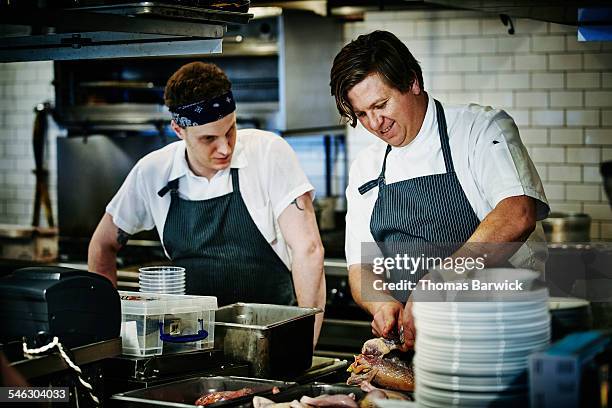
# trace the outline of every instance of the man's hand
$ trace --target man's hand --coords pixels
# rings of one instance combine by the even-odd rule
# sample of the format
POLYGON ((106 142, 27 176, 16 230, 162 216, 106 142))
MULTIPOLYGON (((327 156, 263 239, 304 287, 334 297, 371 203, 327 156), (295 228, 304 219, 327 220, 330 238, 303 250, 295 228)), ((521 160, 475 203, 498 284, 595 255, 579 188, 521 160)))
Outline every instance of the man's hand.
POLYGON ((378 291, 373 289, 373 281, 378 278, 372 273, 372 265, 366 264, 354 264, 349 266, 349 282, 352 296, 356 303, 366 311, 373 316, 371 326, 373 335, 377 337, 391 338, 398 335, 403 322, 404 305, 385 291, 378 291))
POLYGON ((413 300, 411 295, 405 306, 403 311, 402 318, 403 332, 404 342, 401 349, 405 351, 414 347, 416 336, 416 330, 414 324, 414 318, 412 312, 413 300))
POLYGON ((381 304, 373 314, 373 319, 371 324, 373 336, 388 338, 394 334, 394 331, 399 332, 399 328, 402 322, 403 306, 400 302, 394 301, 396 302, 386 302, 381 304))

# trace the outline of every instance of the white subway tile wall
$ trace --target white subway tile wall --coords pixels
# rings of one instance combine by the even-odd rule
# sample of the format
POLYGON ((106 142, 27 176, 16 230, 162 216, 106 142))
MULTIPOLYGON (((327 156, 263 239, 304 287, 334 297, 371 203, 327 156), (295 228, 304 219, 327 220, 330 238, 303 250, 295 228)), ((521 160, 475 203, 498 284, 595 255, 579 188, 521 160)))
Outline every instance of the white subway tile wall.
MULTIPOLYGON (((54 103, 53 74, 53 62, 37 62, 5 63, 0 64, 0 123, 2 130, 0 138, 0 170, 2 174, 0 181, 0 223, 24 225, 30 225, 32 221, 35 190, 35 178, 32 171, 35 167, 33 154, 32 139, 35 105, 47 101, 54 103)), ((49 171, 49 189, 56 222, 57 220, 56 155, 55 140, 58 130, 50 120, 47 143, 45 147, 45 166, 49 171)), ((41 223, 45 224, 44 212, 41 216, 41 223)))
MULTIPOLYGON (((388 29, 402 39, 422 64, 426 91, 447 103, 477 103, 503 108, 513 115, 540 175, 553 211, 572 212, 585 212, 593 218, 592 238, 612 240, 612 211, 603 190, 599 166, 601 161, 612 160, 612 48, 597 42, 578 42, 575 27, 524 19, 514 19, 515 35, 510 35, 497 17, 472 12, 422 11, 372 12, 367 14, 364 22, 345 24, 345 42, 376 29, 388 29)), ((351 161, 358 151, 369 144, 373 137, 360 126, 348 130, 348 157, 351 161)))

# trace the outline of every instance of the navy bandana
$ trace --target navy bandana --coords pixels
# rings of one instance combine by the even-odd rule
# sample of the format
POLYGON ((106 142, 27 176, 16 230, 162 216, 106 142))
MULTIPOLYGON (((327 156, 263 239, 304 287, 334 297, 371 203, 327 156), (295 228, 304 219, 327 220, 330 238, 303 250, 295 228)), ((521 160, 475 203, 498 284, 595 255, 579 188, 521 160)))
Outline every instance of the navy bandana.
POLYGON ((171 112, 173 120, 182 128, 202 125, 216 121, 235 111, 235 103, 232 92, 228 92, 213 99, 201 101, 178 107, 171 112))

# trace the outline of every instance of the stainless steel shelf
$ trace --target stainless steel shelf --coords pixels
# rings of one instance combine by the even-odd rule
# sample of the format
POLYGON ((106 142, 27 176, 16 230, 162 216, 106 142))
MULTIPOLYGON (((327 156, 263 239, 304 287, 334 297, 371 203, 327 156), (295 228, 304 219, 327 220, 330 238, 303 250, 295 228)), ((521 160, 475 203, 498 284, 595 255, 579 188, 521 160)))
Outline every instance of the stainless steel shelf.
POLYGON ((245 13, 174 5, 150 2, 66 9, 58 8, 27 8, 15 6, 0 6, 0 23, 15 26, 33 27, 27 30, 20 30, 32 35, 6 37, 0 38, 0 62, 47 60, 63 60, 132 57, 145 57, 167 55, 186 55, 220 53, 222 37, 226 31, 227 24, 246 24, 253 15, 245 13), (47 29, 42 35, 35 35, 41 26, 47 29))

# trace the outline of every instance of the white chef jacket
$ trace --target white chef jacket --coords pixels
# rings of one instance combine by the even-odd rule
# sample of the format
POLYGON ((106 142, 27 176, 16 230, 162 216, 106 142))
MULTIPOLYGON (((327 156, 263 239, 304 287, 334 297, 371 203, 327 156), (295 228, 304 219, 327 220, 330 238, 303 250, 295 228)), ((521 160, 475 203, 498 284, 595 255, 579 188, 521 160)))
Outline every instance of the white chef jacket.
MULTIPOLYGON (((506 112, 474 104, 457 106, 443 104, 454 168, 461 186, 477 217, 482 221, 502 199, 514 196, 525 195, 536 199, 537 221, 548 216, 549 207, 540 178, 520 138, 518 129, 513 120, 506 112)), ((361 244, 375 242, 370 230, 370 219, 378 194, 377 187, 362 195, 358 191, 359 186, 378 177, 380 173, 387 144, 379 138, 374 143, 359 152, 350 169, 348 186, 346 191, 347 203, 345 252, 348 266, 361 263, 361 244)), ((413 178, 446 172, 439 134, 435 102, 430 96, 423 124, 414 140, 404 147, 393 147, 387 158, 385 181, 389 184, 413 178)), ((510 261, 514 266, 544 271, 546 252, 543 229, 538 221, 535 231, 510 261)), ((382 254, 372 254, 368 246, 368 256, 382 256, 382 254)))
POLYGON ((111 215, 116 226, 130 234, 156 227, 163 244, 163 231, 171 200, 171 193, 161 197, 157 194, 169 181, 179 178, 179 196, 187 200, 206 200, 227 194, 232 191, 230 168, 238 168, 241 194, 249 213, 259 230, 289 269, 291 262, 289 250, 278 226, 278 217, 293 200, 308 191, 314 200, 314 189, 301 168, 294 152, 285 140, 273 133, 254 129, 242 129, 237 131, 236 143, 230 167, 217 172, 210 180, 196 175, 191 171, 186 160, 186 148, 184 140, 177 141, 147 155, 137 162, 116 194, 106 208, 106 212, 111 215))

